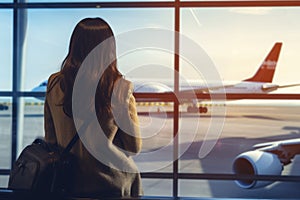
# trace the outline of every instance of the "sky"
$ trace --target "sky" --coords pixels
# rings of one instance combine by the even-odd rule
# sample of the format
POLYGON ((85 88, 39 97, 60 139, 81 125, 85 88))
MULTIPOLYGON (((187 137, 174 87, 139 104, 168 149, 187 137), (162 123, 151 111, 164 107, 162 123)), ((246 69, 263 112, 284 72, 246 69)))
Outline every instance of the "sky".
MULTIPOLYGON (((200 47, 207 55, 207 59, 211 60, 223 81, 237 81, 251 77, 256 71, 265 57, 271 49, 275 42, 283 42, 282 48, 273 82, 281 84, 299 83, 299 64, 298 59, 300 52, 300 24, 297 20, 300 16, 300 8, 283 7, 281 8, 269 7, 253 8, 181 8, 181 33, 200 47)), ((62 61, 66 55, 71 32, 78 21, 86 17, 101 17, 109 23, 117 36, 133 31, 145 28, 153 28, 174 31, 174 9, 150 9, 59 9, 55 10, 47 9, 29 9, 28 14, 28 20, 24 53, 24 82, 23 89, 29 91, 40 83, 48 78, 50 74, 59 70, 62 61)), ((119 68, 125 76, 143 79, 168 78, 172 77, 172 67, 174 63, 172 52, 157 48, 158 49, 137 49, 119 57, 119 68)), ((12 74, 11 70, 12 62, 12 11, 1 9, 0 14, 1 27, 6 31, 0 31, 0 49, 1 61, 0 66, 2 70, 0 74, 0 90, 11 90, 12 74)), ((180 67, 182 75, 188 79, 197 79, 207 72, 200 71, 206 69, 202 66, 199 71, 192 69, 198 66, 190 66, 182 61, 180 67)), ((297 87, 280 91, 280 93, 300 93, 300 87, 297 87)), ((117 41, 117 48, 121 49, 122 41, 117 41)))

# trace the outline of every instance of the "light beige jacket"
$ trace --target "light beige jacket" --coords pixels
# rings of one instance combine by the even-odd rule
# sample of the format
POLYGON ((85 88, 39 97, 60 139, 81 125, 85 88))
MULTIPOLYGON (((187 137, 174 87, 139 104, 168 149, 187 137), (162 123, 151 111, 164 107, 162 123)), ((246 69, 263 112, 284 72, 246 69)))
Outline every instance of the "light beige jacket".
MULTIPOLYGON (((72 191, 76 194, 84 194, 88 193, 103 196, 137 196, 142 195, 141 179, 134 162, 130 156, 141 151, 141 146, 142 142, 138 125, 138 119, 134 97, 132 93, 133 89, 132 83, 122 78, 117 81, 118 83, 114 91, 114 106, 128 109, 122 115, 123 120, 131 121, 135 124, 130 128, 131 132, 129 135, 119 129, 115 120, 111 117, 103 115, 98 119, 107 138, 109 144, 102 148, 110 148, 115 154, 110 158, 120 160, 132 168, 135 173, 121 171, 103 164, 89 152, 81 140, 78 140, 71 150, 77 157, 79 161, 79 165, 74 174, 75 183, 72 191)), ((51 143, 55 143, 65 148, 75 134, 76 130, 73 119, 66 115, 63 110, 62 103, 64 94, 60 86, 63 75, 59 72, 49 76, 44 111, 45 140, 51 143)), ((103 142, 99 141, 98 149, 101 149, 103 142)), ((89 133, 93 135, 98 133, 89 133)))

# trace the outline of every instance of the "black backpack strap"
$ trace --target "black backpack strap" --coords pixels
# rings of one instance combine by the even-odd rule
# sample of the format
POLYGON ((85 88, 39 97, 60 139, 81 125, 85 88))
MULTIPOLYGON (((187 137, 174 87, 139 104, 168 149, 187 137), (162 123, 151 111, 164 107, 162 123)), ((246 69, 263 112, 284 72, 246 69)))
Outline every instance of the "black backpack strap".
POLYGON ((72 148, 79 138, 79 136, 77 132, 76 132, 75 136, 74 136, 63 151, 62 154, 62 156, 67 154, 72 148))
POLYGON ((62 154, 62 156, 66 155, 72 148, 79 138, 79 134, 82 130, 83 132, 83 129, 86 129, 88 125, 93 121, 91 120, 87 120, 80 128, 78 131, 71 140, 63 151, 62 154))

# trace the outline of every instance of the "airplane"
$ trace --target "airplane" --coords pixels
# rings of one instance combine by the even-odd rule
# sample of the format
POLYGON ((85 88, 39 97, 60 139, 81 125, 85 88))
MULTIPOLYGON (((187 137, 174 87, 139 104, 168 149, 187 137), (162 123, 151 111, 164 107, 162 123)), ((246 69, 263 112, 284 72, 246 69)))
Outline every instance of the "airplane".
MULTIPOLYGON (((198 81, 194 82, 190 82, 180 85, 180 91, 196 94, 207 93, 223 93, 238 94, 242 93, 259 94, 265 94, 276 90, 280 88, 283 88, 296 86, 300 86, 300 84, 283 85, 281 86, 277 84, 272 83, 277 63, 282 46, 282 42, 276 42, 273 47, 260 66, 255 74, 251 77, 237 83, 221 83, 213 85, 209 83, 204 84, 198 81)), ((134 84, 134 93, 172 93, 173 91, 172 81, 162 80, 149 82, 146 80, 141 81, 133 79, 131 80, 134 84)), ((205 106, 197 107, 198 99, 186 99, 185 101, 181 101, 181 103, 186 102, 192 104, 187 107, 187 112, 192 112, 207 113, 209 109, 205 106)), ((42 92, 46 91, 47 84, 47 80, 42 82, 39 86, 34 88, 32 91, 42 92)))
MULTIPOLYGON (((238 175, 273 175, 277 176, 281 175, 285 165, 290 164, 295 156, 300 154, 300 139, 288 139, 290 140, 285 140, 263 143, 258 144, 253 146, 254 150, 252 150, 242 153, 235 158, 233 164, 233 172, 238 175)), ((240 188, 247 189, 251 189, 264 187, 273 183, 274 181, 257 180, 245 179, 244 179, 234 181, 240 188)))

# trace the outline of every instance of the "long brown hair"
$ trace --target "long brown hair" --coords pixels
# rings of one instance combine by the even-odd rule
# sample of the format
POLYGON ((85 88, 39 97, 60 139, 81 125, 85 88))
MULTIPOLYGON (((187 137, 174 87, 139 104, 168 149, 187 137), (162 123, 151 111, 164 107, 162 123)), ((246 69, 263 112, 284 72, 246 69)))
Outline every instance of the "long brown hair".
MULTIPOLYGON (((61 68, 61 72, 63 75, 63 80, 60 85, 65 95, 62 104, 64 111, 68 116, 72 117, 72 95, 74 82, 78 71, 82 63, 89 53, 99 44, 105 40, 114 36, 112 30, 106 21, 100 18, 85 18, 78 23, 75 28, 73 32, 70 40, 69 49, 68 53, 62 64, 61 68)), ((110 110, 110 104, 114 83, 122 76, 117 67, 117 63, 116 59, 115 59, 104 72, 98 84, 96 94, 96 112, 99 112, 99 110, 110 110)), ((110 46, 107 50, 107 55, 113 54, 114 58, 116 58, 116 47, 115 40, 113 39, 110 46)), ((105 67, 100 64, 100 67, 105 67)))

